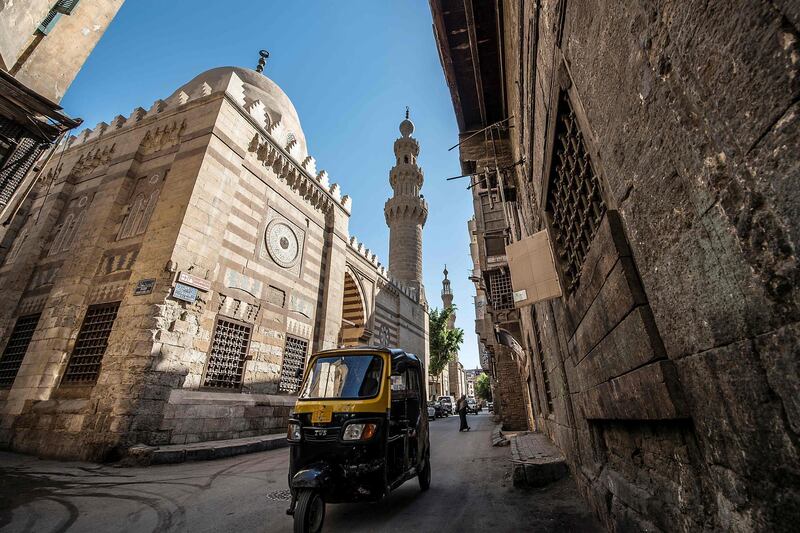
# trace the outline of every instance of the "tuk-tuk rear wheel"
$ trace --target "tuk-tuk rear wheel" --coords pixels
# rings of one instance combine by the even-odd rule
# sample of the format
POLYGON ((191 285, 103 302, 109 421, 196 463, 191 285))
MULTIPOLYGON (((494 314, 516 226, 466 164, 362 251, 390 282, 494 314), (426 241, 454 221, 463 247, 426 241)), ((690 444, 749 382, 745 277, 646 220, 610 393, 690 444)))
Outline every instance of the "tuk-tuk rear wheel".
POLYGON ((298 492, 296 508, 294 514, 294 533, 319 533, 322 529, 325 513, 325 504, 319 492, 314 490, 304 489, 298 492))

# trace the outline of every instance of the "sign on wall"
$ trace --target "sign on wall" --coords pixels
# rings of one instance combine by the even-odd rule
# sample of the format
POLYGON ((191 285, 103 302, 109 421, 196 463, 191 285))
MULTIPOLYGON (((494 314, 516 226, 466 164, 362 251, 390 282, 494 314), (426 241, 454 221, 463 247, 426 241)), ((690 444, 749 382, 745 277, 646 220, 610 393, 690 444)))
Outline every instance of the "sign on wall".
POLYGON ((134 292, 134 296, 138 296, 145 295, 152 293, 155 285, 156 280, 152 278, 148 279, 143 279, 138 281, 135 287, 134 292))
POLYGON ((180 272, 177 279, 177 282, 196 288, 205 292, 209 291, 211 287, 211 282, 205 279, 189 274, 185 272, 180 272))
POLYGON ((190 303, 194 303, 197 297, 198 289, 194 287, 191 287, 182 283, 177 283, 173 289, 173 297, 179 300, 185 301, 190 303))

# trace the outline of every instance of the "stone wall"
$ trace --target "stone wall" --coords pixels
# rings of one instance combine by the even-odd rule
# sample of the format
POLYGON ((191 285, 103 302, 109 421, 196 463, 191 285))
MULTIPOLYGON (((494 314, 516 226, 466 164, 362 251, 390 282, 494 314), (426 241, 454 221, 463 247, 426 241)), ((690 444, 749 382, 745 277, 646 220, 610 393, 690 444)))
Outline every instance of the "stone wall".
POLYGON ((53 6, 49 0, 32 0, 28 2, 4 2, 0 7, 0 68, 7 71, 13 67, 33 36, 34 32, 53 6))
POLYGON ((289 414, 295 403, 296 396, 229 393, 176 389, 171 391, 168 402, 165 408, 160 430, 170 432, 170 444, 185 444, 202 441, 249 437, 273 433, 282 433, 286 430, 289 414))
POLYGON ((590 2, 571 0, 541 4, 504 2, 505 84, 509 89, 509 114, 517 117, 510 139, 517 159, 528 158, 515 178, 523 236, 547 226, 543 197, 552 168, 553 134, 560 97, 569 98, 595 172, 599 175, 606 209, 582 266, 578 289, 550 302, 523 313, 523 334, 532 358, 537 426, 548 434, 565 453, 581 489, 610 530, 663 530, 790 531, 799 518, 798 473, 798 299, 798 164, 798 10, 786 3, 590 2))
MULTIPOLYGON (((293 390, 279 388, 288 337, 304 342, 311 351, 317 316, 322 324, 316 336, 325 348, 334 321, 337 333, 341 320, 341 283, 327 283, 325 266, 343 274, 349 201, 320 178, 311 190, 308 157, 304 168, 293 158, 301 157, 277 118, 272 120, 270 133, 265 131, 263 106, 249 105, 262 114, 245 110, 245 83, 232 71, 193 81, 166 101, 157 100, 149 111, 137 108, 129 117, 119 116, 69 141, 62 156, 45 169, 46 178, 31 197, 27 220, 0 270, 4 304, 0 310, 0 336, 5 341, 18 317, 42 312, 33 337, 11 387, 0 394, 0 443, 13 449, 43 455, 97 460, 112 457, 121 449, 138 443, 157 445, 283 431, 293 390), (83 319, 91 304, 120 303, 96 376, 76 383, 63 379, 83 319), (207 379, 212 339, 219 316, 249 329, 239 382, 212 383, 207 379), (280 266, 266 249, 265 230, 275 219, 295 229, 299 248, 298 261, 280 266), (192 275, 200 288, 194 301, 181 301, 174 292, 178 275, 192 275), (141 280, 152 280, 152 290, 138 295, 134 290, 141 280), (331 235, 343 245, 331 248, 331 235), (326 264, 321 260, 327 244, 326 264)), ((269 90, 271 82, 255 79, 269 90)))

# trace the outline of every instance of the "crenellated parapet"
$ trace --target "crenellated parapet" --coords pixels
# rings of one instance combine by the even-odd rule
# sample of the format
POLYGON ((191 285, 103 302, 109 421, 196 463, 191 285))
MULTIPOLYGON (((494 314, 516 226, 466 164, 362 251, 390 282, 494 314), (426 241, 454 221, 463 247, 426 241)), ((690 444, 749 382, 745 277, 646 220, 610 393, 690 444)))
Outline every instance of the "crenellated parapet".
MULTIPOLYGON (((265 84, 275 85, 262 75, 242 69, 231 69, 209 70, 208 79, 196 79, 178 90, 167 99, 158 99, 146 110, 138 106, 127 116, 117 115, 110 124, 103 122, 91 129, 86 129, 66 141, 66 149, 75 150, 93 142, 161 118, 195 103, 216 96, 223 95, 238 108, 241 112, 258 130, 247 147, 248 152, 253 153, 263 166, 271 168, 279 178, 315 208, 325 211, 337 206, 349 214, 352 208, 352 197, 343 194, 338 184, 332 183, 326 171, 317 171, 317 161, 305 151, 305 144, 296 117, 288 118, 274 111, 275 102, 264 102, 252 89, 252 83, 245 83, 237 72, 248 79, 253 76, 261 76, 265 84)), ((177 144, 186 126, 186 121, 175 121, 160 126, 145 134, 140 149, 143 155, 177 144)))
POLYGON ((415 302, 420 303, 420 296, 416 287, 401 280, 395 278, 379 261, 377 257, 364 243, 360 242, 355 236, 351 236, 348 242, 348 247, 352 253, 363 258, 373 267, 373 271, 376 275, 379 288, 385 289, 397 295, 402 294, 415 302))

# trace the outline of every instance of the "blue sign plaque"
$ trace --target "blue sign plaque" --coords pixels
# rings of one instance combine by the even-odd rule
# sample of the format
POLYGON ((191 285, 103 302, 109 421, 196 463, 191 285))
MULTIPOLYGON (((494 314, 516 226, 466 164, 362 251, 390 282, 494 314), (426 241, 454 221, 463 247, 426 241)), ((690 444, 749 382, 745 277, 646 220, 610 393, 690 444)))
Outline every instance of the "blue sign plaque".
POLYGON ((190 303, 194 303, 197 297, 198 289, 181 283, 177 283, 173 289, 173 297, 179 300, 185 301, 190 303))

